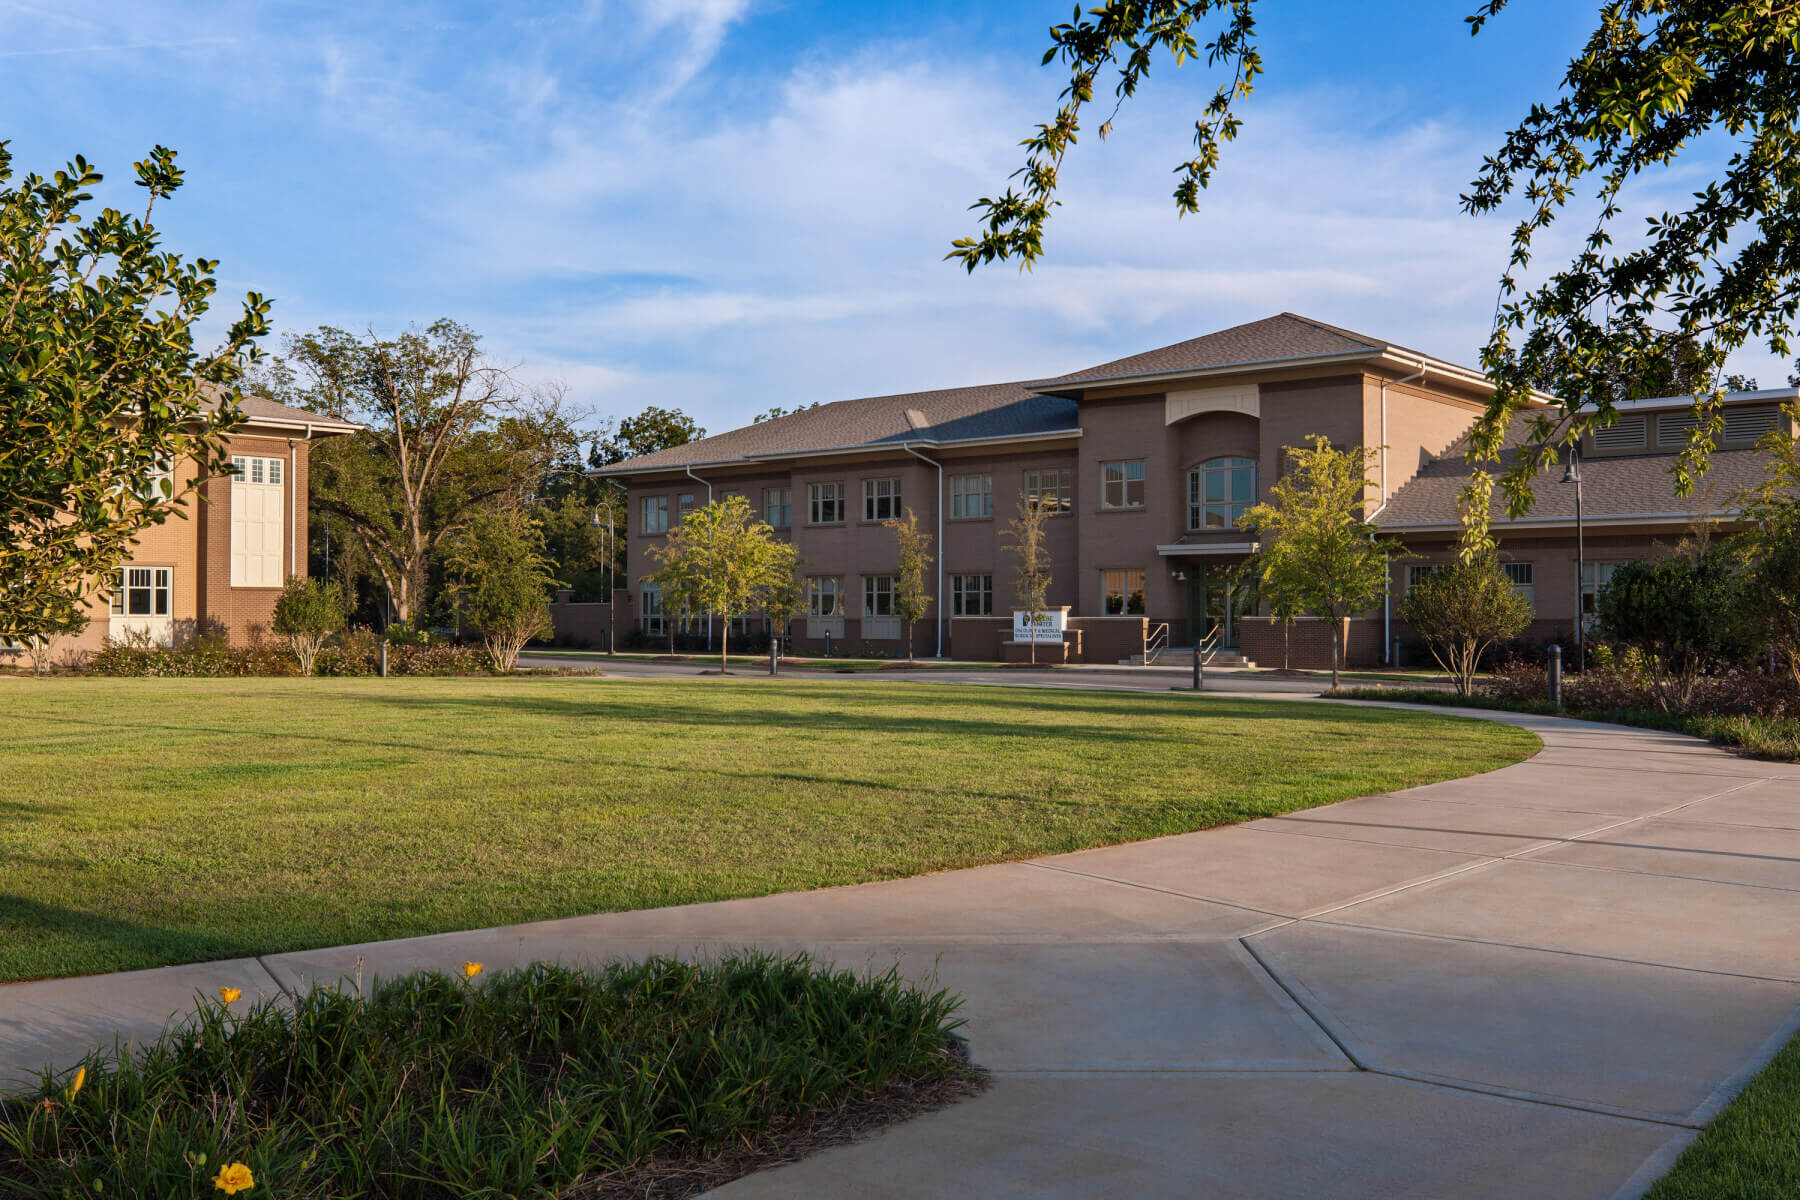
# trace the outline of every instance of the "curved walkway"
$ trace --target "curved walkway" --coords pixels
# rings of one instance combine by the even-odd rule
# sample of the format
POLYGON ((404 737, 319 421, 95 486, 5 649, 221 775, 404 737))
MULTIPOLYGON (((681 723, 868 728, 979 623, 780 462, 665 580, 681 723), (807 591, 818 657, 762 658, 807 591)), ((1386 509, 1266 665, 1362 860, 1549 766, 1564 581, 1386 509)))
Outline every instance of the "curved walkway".
POLYGON ((75 1056, 98 1035, 147 1035, 200 991, 228 985, 277 994, 356 972, 385 974, 476 958, 494 968, 546 958, 578 961, 755 944, 936 977, 963 997, 974 1058, 996 1074, 987 1094, 874 1137, 719 1189, 722 1200, 796 1196, 1634 1197, 1800 1025, 1800 768, 1746 761, 1686 737, 1555 719, 1483 713, 1536 731, 1546 746, 1534 759, 1481 776, 1170 838, 884 883, 0 989, 0 1076, 75 1056))

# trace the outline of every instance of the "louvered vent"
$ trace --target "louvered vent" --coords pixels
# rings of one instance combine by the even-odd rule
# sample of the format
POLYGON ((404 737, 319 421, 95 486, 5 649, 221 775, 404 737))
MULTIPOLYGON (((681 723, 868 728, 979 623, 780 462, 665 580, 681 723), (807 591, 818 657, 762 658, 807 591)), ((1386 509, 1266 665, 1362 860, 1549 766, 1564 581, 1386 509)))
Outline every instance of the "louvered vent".
POLYGON ((1658 445, 1664 447, 1685 445, 1691 432, 1695 428, 1696 420, 1692 413, 1664 414, 1658 417, 1658 445))
POLYGON ((1777 426, 1780 411, 1773 405, 1764 405, 1739 408, 1729 408, 1725 411, 1723 440, 1730 442, 1753 442, 1777 426))
POLYGON ((1645 448, 1646 442, 1646 418, 1642 415, 1621 416, 1614 425, 1594 429, 1592 434, 1594 449, 1606 451, 1616 451, 1645 448))

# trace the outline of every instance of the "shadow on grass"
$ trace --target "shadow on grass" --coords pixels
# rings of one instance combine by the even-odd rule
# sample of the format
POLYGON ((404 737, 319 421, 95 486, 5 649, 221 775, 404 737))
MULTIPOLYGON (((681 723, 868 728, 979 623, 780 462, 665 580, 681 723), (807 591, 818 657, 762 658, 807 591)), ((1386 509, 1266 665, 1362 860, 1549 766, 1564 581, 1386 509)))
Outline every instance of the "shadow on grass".
POLYGON ((161 929, 94 912, 71 909, 12 894, 0 893, 0 979, 19 979, 18 961, 35 961, 38 975, 62 975, 147 968, 178 962, 193 962, 254 956, 261 947, 227 933, 161 929), (57 944, 79 947, 79 957, 65 962, 54 950, 43 954, 31 944, 35 941, 45 946, 57 944))

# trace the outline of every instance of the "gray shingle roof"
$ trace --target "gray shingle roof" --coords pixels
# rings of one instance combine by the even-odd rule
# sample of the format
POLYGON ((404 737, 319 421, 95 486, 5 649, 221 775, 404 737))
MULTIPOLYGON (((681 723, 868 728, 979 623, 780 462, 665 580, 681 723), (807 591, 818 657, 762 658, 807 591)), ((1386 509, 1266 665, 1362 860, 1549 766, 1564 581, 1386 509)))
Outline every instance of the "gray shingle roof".
MULTIPOLYGON (((1677 459, 1673 453, 1584 458, 1581 463, 1583 514, 1587 520, 1621 517, 1676 514, 1715 515, 1735 510, 1734 495, 1742 488, 1764 480, 1766 459, 1754 449, 1715 450, 1708 470, 1690 495, 1677 498, 1670 469, 1677 459)), ((1469 476, 1466 435, 1421 469, 1419 474, 1400 488, 1375 522, 1383 528, 1452 523, 1459 519, 1458 494, 1469 476)), ((1562 484, 1560 468, 1541 475, 1533 484, 1534 507, 1524 520, 1574 522, 1576 487, 1562 484)), ((1531 414, 1517 414, 1507 434, 1497 471, 1504 471, 1518 461, 1518 448, 1524 443, 1531 414)), ((1504 498, 1497 487, 1492 512, 1496 535, 1505 536, 1504 498)))
MULTIPOLYGON (((285 405, 259 395, 243 393, 239 407, 251 423, 271 421, 287 425, 314 425, 319 432, 350 432, 363 428, 355 423, 285 405)), ((222 389, 206 386, 206 407, 217 407, 222 389)))
POLYGON ((907 442, 925 443, 999 437, 1015 437, 1076 430, 1078 408, 1072 400, 1037 394, 1018 382, 838 401, 628 460, 605 469, 607 473, 625 474, 794 453, 907 442))
POLYGON ((1373 355, 1392 348, 1418 357, 1420 352, 1405 350, 1386 341, 1286 312, 1089 368, 1035 385, 1046 389, 1099 380, 1204 369, 1306 357, 1364 352, 1373 355))

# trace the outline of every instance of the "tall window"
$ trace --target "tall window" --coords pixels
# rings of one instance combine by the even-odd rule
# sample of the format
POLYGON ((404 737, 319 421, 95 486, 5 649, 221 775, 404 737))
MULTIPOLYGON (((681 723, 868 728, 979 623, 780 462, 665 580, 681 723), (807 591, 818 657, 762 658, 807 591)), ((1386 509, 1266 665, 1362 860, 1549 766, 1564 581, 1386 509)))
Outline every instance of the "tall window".
POLYGON ((894 593, 895 577, 890 575, 863 576, 863 589, 864 597, 863 616, 868 617, 884 617, 894 615, 894 593))
POLYGON ((691 512, 695 506, 695 495, 691 493, 680 493, 678 499, 678 521, 684 521, 691 512))
POLYGON ((862 485, 865 521, 883 521, 896 518, 900 515, 900 482, 898 478, 864 479, 862 485))
POLYGON ((1190 530, 1225 529, 1237 526, 1245 510, 1254 503, 1257 479, 1257 466, 1253 459, 1227 457, 1208 461, 1189 471, 1188 478, 1188 526, 1190 530))
POLYGON ((1142 615, 1145 611, 1145 572, 1141 569, 1103 570, 1103 611, 1105 615, 1142 615))
POLYGON ((668 497, 664 496, 645 497, 641 501, 641 511, 640 532, 646 534, 655 534, 667 532, 668 527, 668 497))
POLYGON ((138 616, 168 616, 171 611, 172 569, 163 567, 136 567, 128 566, 117 569, 110 602, 110 612, 115 615, 138 616))
POLYGON ((808 614, 814 617, 828 617, 842 615, 843 577, 816 577, 808 579, 808 614))
POLYGON ((1027 503, 1044 505, 1053 513, 1067 513, 1072 507, 1071 473, 1062 469, 1045 469, 1023 471, 1022 490, 1027 503))
POLYGON ((841 524, 844 520, 844 485, 840 482, 814 483, 808 486, 809 506, 809 524, 841 524))
POLYGON ((1102 483, 1102 507, 1109 509, 1132 509, 1145 507, 1145 463, 1141 460, 1101 463, 1102 483))
POLYGON ((1406 569, 1406 590, 1409 591, 1436 570, 1440 569, 1444 564, 1438 563, 1410 564, 1406 569))
POLYGON ((1611 562, 1586 562, 1581 565, 1581 609, 1584 626, 1592 623, 1597 618, 1597 595, 1609 582, 1620 564, 1611 562))
POLYGON ((949 514, 953 518, 988 518, 992 516, 992 477, 988 474, 952 476, 949 481, 951 509, 949 514))
POLYGON ((952 616, 988 616, 992 614, 992 576, 988 574, 955 574, 950 576, 950 593, 952 616))
POLYGON ((763 493, 763 519, 771 526, 778 529, 791 527, 791 490, 787 488, 764 488, 763 493))
POLYGON ((1508 562, 1501 564, 1503 572, 1518 594, 1535 609, 1534 564, 1527 562, 1508 562))
POLYGON ((660 634, 665 632, 663 598, 660 586, 645 584, 641 590, 641 623, 645 633, 660 634))
POLYGON ((283 459, 252 456, 234 456, 230 503, 230 580, 233 587, 280 587, 284 580, 285 523, 284 518, 283 459))

